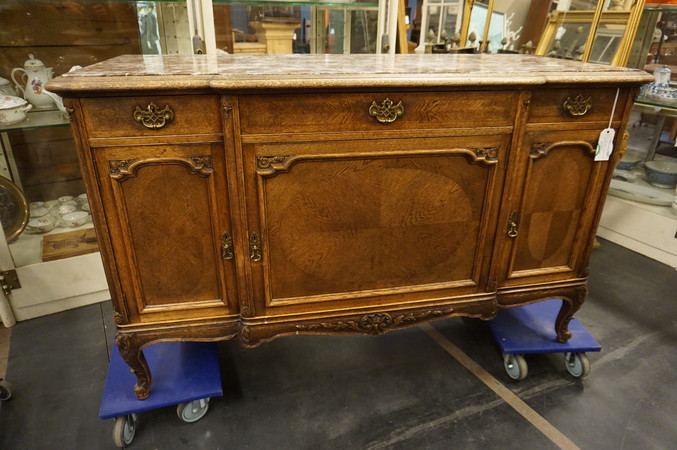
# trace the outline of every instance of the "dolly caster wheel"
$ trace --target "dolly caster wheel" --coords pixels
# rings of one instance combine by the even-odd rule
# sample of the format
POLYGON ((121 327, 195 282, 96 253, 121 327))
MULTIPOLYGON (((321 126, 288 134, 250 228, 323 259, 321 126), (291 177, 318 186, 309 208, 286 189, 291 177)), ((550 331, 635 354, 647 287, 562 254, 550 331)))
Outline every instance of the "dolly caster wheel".
POLYGON ((0 401, 8 400, 11 398, 12 394, 12 388, 10 383, 3 379, 0 379, 0 401))
POLYGON ((190 423, 198 421, 207 413, 209 405, 209 398, 204 399, 200 399, 189 402, 182 403, 177 406, 177 415, 183 422, 190 423))
POLYGON ((128 414, 130 415, 116 417, 115 420, 113 430, 113 441, 117 447, 124 448, 130 445, 134 438, 138 419, 136 414, 128 414))
POLYGON ((526 361, 522 355, 514 354, 505 354, 504 357, 504 366, 507 373, 511 379, 516 380, 521 380, 525 379, 528 373, 528 367, 526 361))
POLYGON ((588 376, 591 370, 589 359, 585 353, 565 353, 565 366, 567 370, 571 375, 575 377, 580 378, 588 376))

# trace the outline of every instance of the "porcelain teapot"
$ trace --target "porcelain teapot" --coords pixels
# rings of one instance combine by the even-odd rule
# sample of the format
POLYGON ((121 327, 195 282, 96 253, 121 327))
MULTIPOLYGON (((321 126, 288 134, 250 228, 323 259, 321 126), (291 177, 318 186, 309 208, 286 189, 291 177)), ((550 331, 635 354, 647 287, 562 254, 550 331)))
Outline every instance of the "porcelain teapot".
POLYGON ((53 68, 46 68, 42 62, 30 54, 28 59, 25 63, 23 68, 14 68, 11 73, 11 77, 16 85, 17 89, 21 91, 23 97, 37 109, 51 109, 55 107, 55 101, 43 92, 44 86, 46 82, 52 79, 53 73, 53 68), (22 73, 18 82, 14 75, 18 73, 22 73))

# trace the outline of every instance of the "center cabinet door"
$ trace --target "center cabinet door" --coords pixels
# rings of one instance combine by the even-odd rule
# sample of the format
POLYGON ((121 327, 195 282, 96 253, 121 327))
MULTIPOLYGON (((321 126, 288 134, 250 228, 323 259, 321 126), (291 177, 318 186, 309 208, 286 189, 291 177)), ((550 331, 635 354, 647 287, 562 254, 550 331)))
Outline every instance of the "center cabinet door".
POLYGON ((383 139, 243 144, 243 151, 255 315, 276 315, 450 299, 454 296, 487 293, 488 268, 503 180, 506 155, 510 135, 383 139))
POLYGON ((128 310, 127 315, 132 323, 217 317, 237 314, 236 285, 234 267, 224 152, 222 142, 184 145, 170 144, 160 145, 105 147, 93 149, 103 199, 106 206, 106 221, 110 232, 116 266, 128 310))

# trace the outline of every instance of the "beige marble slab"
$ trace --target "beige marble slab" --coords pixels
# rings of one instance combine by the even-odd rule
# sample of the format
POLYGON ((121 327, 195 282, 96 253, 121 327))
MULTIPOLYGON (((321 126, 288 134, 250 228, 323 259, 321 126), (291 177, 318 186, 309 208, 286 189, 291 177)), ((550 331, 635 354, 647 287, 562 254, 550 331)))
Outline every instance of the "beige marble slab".
POLYGON ((180 89, 212 88, 221 89, 327 87, 345 87, 508 85, 539 85, 551 83, 609 83, 642 84, 653 80, 650 75, 640 70, 527 55, 456 55, 436 54, 384 55, 201 55, 189 56, 167 55, 125 55, 92 65, 72 73, 67 73, 50 83, 48 89, 63 93, 75 90, 167 89, 174 87, 180 89))

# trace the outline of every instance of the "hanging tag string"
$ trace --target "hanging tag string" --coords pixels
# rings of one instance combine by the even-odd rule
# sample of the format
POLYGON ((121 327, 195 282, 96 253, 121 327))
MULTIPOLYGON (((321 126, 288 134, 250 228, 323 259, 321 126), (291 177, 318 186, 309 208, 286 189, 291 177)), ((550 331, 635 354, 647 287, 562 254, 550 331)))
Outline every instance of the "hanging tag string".
POLYGON ((614 116, 617 103, 617 102, 619 95, 620 88, 617 88, 617 90, 610 118, 608 128, 611 128, 612 124, 612 121, 614 116))

